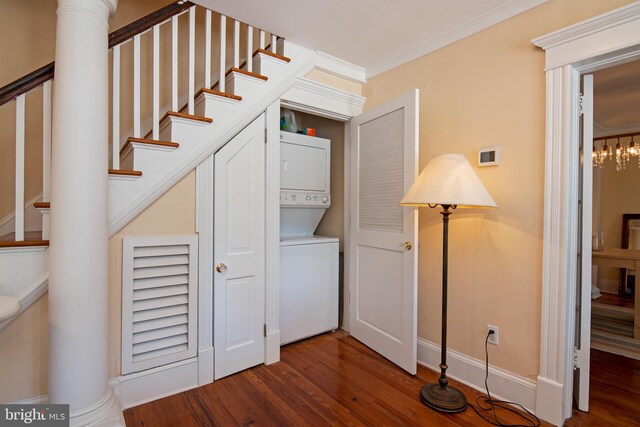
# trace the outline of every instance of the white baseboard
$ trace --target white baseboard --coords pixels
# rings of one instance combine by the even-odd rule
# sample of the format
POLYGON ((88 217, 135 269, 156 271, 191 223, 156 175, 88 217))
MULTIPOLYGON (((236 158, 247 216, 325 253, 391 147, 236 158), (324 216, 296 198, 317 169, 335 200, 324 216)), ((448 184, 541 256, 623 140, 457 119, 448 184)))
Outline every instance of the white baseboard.
POLYGON ((276 330, 268 333, 265 339, 265 365, 273 364, 280 361, 280 331, 276 330))
MULTIPOLYGON (((519 403, 532 412, 536 407, 536 382, 490 365, 488 385, 493 398, 519 403)), ((452 350, 447 350, 447 363, 449 367, 447 371, 447 376, 484 393, 485 362, 452 350)), ((440 356, 440 346, 418 337, 418 363, 439 372, 440 356)))
POLYGON ((198 387, 198 358, 193 358, 186 360, 174 363, 137 373, 121 376, 110 380, 110 384, 115 393, 119 395, 121 404, 124 409, 130 408, 145 403, 182 392, 193 388, 198 387))
POLYGON ((208 348, 199 349, 198 354, 198 386, 202 386, 210 383, 214 381, 214 349, 212 346, 206 347, 208 348))
POLYGON ((563 385, 543 377, 539 376, 537 382, 537 411, 536 415, 540 418, 556 426, 561 426, 563 423, 563 385))

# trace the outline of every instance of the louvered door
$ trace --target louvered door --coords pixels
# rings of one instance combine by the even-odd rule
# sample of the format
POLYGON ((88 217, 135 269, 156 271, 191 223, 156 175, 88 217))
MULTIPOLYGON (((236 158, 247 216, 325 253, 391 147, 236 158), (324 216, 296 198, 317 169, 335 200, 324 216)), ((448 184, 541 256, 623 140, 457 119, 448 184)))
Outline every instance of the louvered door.
POLYGON ((122 335, 122 373, 127 374, 144 370, 196 356, 197 346, 197 235, 186 236, 153 236, 123 238, 122 335))
POLYGON ((350 320, 350 334, 412 374, 416 374, 417 326, 417 216, 414 208, 402 207, 398 203, 417 175, 418 129, 418 91, 416 90, 354 118, 351 123, 351 214, 349 258, 350 320))

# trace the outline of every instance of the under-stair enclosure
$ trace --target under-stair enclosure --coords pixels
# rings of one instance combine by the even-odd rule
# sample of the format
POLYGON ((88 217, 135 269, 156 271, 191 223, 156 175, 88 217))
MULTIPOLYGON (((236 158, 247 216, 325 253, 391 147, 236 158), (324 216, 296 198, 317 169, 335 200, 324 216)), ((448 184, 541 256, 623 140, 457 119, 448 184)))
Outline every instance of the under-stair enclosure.
MULTIPOLYGON (((178 1, 109 34, 109 146, 103 148, 109 152, 108 208, 109 234, 113 235, 206 158, 221 147, 284 93, 298 77, 311 70, 313 62, 311 52, 273 34, 192 3, 178 1)), ((49 223, 51 186, 51 160, 56 150, 52 135, 53 98, 55 94, 55 63, 50 63, 0 89, 0 115, 4 115, 5 122, 15 115, 15 131, 2 134, 3 152, 15 152, 15 161, 0 170, 0 267, 0 295, 16 296, 27 307, 46 284, 49 223)))

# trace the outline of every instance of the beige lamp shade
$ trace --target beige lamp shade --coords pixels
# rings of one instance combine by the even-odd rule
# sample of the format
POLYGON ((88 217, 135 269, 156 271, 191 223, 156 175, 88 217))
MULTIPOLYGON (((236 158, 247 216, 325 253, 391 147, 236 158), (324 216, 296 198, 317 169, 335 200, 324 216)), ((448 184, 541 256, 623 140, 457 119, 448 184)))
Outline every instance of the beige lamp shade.
POLYGON ((399 203, 404 206, 449 205, 456 205, 460 207, 498 207, 495 202, 480 180, 478 176, 464 156, 460 154, 444 154, 434 156, 423 170, 399 203))

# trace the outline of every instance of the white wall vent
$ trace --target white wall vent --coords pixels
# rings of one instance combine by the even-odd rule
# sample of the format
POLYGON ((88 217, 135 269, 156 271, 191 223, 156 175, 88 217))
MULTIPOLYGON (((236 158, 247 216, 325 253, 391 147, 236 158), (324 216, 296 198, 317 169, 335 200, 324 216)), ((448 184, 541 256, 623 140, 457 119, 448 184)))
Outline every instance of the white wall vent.
POLYGON ((184 236, 140 236, 123 238, 122 283, 122 374, 137 372, 196 356, 197 352, 197 234, 184 236))

